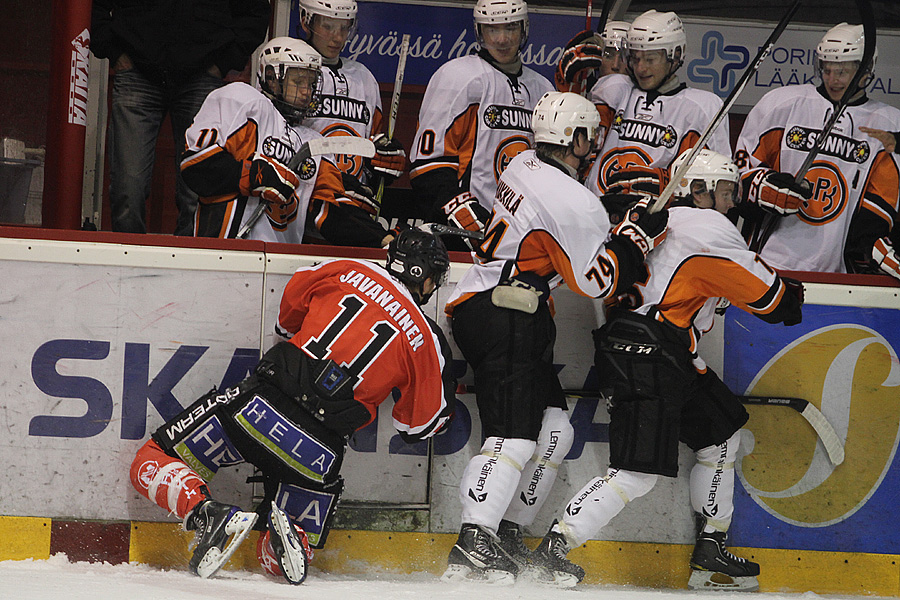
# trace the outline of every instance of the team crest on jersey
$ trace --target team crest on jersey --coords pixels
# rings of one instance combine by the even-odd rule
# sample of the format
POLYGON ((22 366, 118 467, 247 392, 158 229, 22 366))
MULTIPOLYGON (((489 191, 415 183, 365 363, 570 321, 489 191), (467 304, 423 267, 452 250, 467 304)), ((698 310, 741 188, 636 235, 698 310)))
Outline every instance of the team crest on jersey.
POLYGON ((302 180, 309 180, 315 177, 317 169, 316 164, 313 158, 307 157, 300 165, 297 170, 298 177, 302 180))
POLYGON ((356 122, 366 124, 370 122, 371 117, 371 113, 367 105, 364 101, 343 96, 331 95, 325 95, 318 98, 314 108, 310 115, 312 117, 335 118, 347 121, 356 122))
POLYGON ((284 164, 288 163, 294 154, 294 150, 291 145, 276 137, 269 136, 262 142, 261 150, 263 155, 275 159, 284 164))
MULTIPOLYGON (((820 155, 832 156, 845 161, 860 164, 865 163, 871 155, 871 148, 866 140, 859 141, 832 132, 819 152, 820 155)), ((795 150, 806 151, 814 146, 821 131, 798 126, 794 126, 789 129, 785 137, 785 143, 787 147, 795 150)))
POLYGON ((613 128, 618 134, 621 142, 638 142, 649 146, 671 148, 675 147, 678 139, 678 134, 672 125, 663 126, 655 123, 626 119, 623 111, 618 111, 613 120, 613 128))
POLYGON ((653 161, 651 157, 644 151, 640 148, 634 147, 618 147, 611 150, 604 155, 601 160, 597 178, 598 189, 605 191, 609 187, 607 183, 611 175, 626 168, 638 166, 641 167, 651 165, 653 161))
POLYGON ((530 147, 528 138, 521 136, 512 136, 502 141, 497 147, 494 157, 494 171, 495 181, 499 181, 500 177, 514 157, 530 147))
POLYGON ((531 122, 532 112, 523 108, 507 106, 493 105, 489 105, 484 112, 483 119, 486 126, 491 129, 506 129, 527 132, 531 133, 531 122))
POLYGON ((804 178, 812 184, 812 198, 804 202, 800 209, 798 215, 801 220, 812 225, 823 225, 837 219, 843 212, 847 206, 849 195, 849 189, 845 177, 838 168, 828 162, 814 162, 804 178))

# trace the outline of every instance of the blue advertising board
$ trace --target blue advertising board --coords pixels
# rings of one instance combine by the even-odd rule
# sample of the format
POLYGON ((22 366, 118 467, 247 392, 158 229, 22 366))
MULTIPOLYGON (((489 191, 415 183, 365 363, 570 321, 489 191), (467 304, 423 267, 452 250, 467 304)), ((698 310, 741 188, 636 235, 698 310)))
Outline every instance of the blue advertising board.
POLYGON ((752 406, 743 441, 749 441, 748 453, 735 464, 740 484, 735 489, 735 519, 731 529, 734 545, 770 548, 900 554, 896 509, 900 488, 900 470, 896 453, 900 428, 900 309, 805 305, 802 323, 793 327, 773 326, 731 307, 726 315, 724 357, 727 384, 735 392, 750 395, 774 395, 804 398, 819 408, 844 443, 846 459, 838 466, 831 464, 813 429, 798 412, 779 406, 752 406))

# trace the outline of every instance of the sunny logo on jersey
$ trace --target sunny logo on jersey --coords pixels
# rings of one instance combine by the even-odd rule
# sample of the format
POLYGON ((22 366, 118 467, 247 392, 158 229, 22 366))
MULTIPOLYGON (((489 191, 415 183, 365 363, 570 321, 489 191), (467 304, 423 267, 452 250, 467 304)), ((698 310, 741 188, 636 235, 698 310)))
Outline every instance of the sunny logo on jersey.
POLYGON ((734 539, 737 545, 815 550, 890 553, 900 552, 900 540, 892 532, 896 531, 894 501, 900 489, 900 469, 895 463, 900 430, 900 367, 897 350, 900 346, 900 311, 892 309, 843 310, 834 306, 806 305, 802 324, 791 328, 768 325, 732 307, 726 316, 725 345, 726 382, 737 394, 800 397, 818 407, 844 444, 845 460, 837 467, 831 463, 813 428, 798 412, 783 406, 747 406, 750 418, 743 431, 741 455, 735 467, 745 493, 736 492, 734 539))

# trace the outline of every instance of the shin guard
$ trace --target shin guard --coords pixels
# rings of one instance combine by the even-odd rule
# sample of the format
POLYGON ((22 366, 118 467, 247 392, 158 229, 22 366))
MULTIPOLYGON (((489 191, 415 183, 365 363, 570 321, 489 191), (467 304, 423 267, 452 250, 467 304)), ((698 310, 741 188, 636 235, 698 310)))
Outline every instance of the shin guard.
POLYGON ((716 531, 724 532, 729 529, 733 515, 734 467, 740 440, 740 430, 722 444, 701 449, 696 452, 697 461, 690 473, 690 496, 693 510, 705 519, 705 530, 709 533, 716 531))
POLYGON ((150 439, 137 452, 131 466, 130 477, 132 484, 139 493, 164 509, 182 519, 198 504, 207 498, 205 481, 192 469, 179 459, 167 455, 156 442, 150 439))
POLYGON ((511 501, 518 484, 523 467, 532 455, 537 443, 526 439, 515 439, 495 437, 490 437, 485 440, 481 453, 470 460, 460 482, 460 499, 463 507, 462 514, 462 523, 480 525, 495 533, 499 524, 511 501))

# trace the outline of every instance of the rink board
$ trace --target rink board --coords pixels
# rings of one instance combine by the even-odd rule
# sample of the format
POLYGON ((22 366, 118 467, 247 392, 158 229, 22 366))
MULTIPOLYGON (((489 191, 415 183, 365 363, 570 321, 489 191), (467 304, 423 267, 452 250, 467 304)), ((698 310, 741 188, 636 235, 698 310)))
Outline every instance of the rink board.
MULTIPOLYGON (((241 380, 273 340, 273 326, 283 285, 297 267, 336 255, 383 260, 383 252, 312 247, 311 254, 296 254, 284 247, 253 242, 179 248, 162 247, 173 239, 162 235, 139 238, 98 234, 96 240, 31 239, 1 230, 0 263, 7 277, 0 294, 0 340, 8 350, 0 355, 0 389, 4 390, 4 411, 0 412, 0 456, 7 466, 0 478, 0 514, 71 522, 156 523, 165 531, 175 520, 134 492, 127 475, 134 452, 153 430, 205 391, 241 380)), ((754 452, 740 457, 747 473, 739 469, 732 545, 763 553, 784 551, 802 557, 793 566, 807 565, 811 557, 842 557, 848 569, 861 568, 858 556, 895 558, 900 548, 888 501, 898 495, 896 447, 900 420, 897 416, 898 289, 890 278, 868 277, 864 287, 826 283, 808 283, 804 323, 798 327, 768 326, 732 308, 703 341, 700 352, 736 391, 794 393, 820 407, 846 442, 846 463, 836 468, 824 462, 820 446, 799 414, 778 407, 753 407, 744 438, 754 452), (847 508, 838 514, 827 513, 835 504, 847 508)), ((402 445, 391 424, 391 400, 384 403, 375 422, 354 437, 343 472, 347 487, 336 525, 345 529, 418 530, 448 541, 441 562, 459 525, 458 481, 468 459, 480 449, 481 435, 473 394, 461 394, 453 429, 432 444, 402 445)), ((693 538, 686 475, 694 459, 685 451, 680 458, 681 478, 661 480, 651 493, 635 501, 598 536, 611 547, 646 548, 665 553, 688 547, 693 538)), ((590 479, 603 473, 608 456, 605 407, 594 397, 571 397, 568 403, 577 438, 548 501, 526 534, 539 537, 570 498, 590 479)), ((555 361, 565 388, 578 390, 594 384, 590 330, 595 327, 594 303, 563 289, 554 292, 558 333, 555 361)), ((246 465, 221 471, 210 484, 218 499, 247 506, 252 502, 246 465)), ((449 284, 426 309, 446 329, 440 307, 466 268, 465 256, 456 256, 449 284)), ((454 347, 455 369, 463 384, 472 384, 471 374, 454 347)), ((105 535, 124 541, 120 528, 113 527, 105 535)), ((608 556, 588 570, 603 573, 608 556)), ((668 577, 685 570, 677 558, 668 577)), ((789 589, 826 590, 813 585, 789 589)), ((321 554, 327 557, 338 535, 321 554)), ((608 546, 597 540, 587 548, 608 546)))

